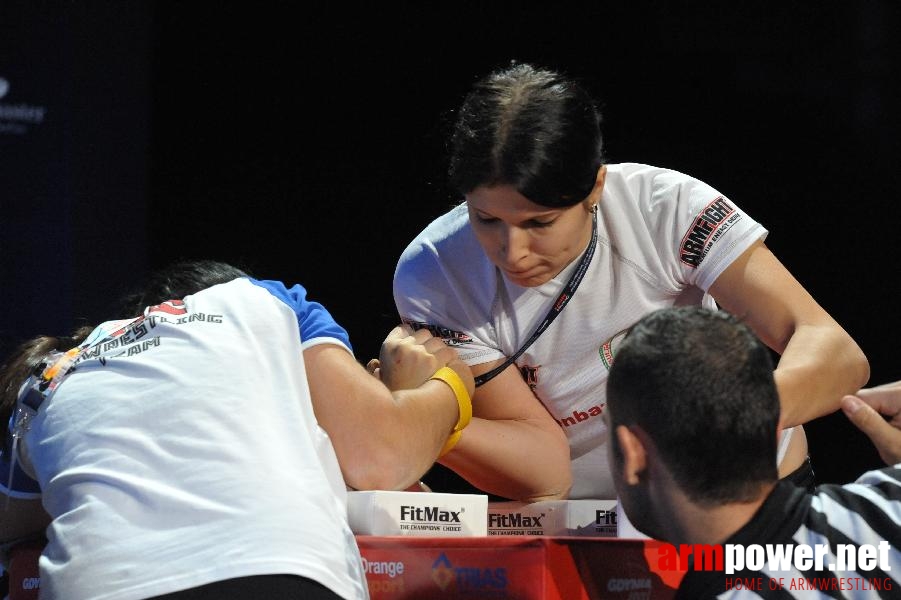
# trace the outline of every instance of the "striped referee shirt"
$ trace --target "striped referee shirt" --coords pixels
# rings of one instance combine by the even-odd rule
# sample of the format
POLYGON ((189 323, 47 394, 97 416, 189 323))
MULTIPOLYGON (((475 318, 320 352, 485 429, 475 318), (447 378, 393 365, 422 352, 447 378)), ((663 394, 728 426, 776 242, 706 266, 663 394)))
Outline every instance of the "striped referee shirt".
POLYGON ((726 560, 724 570, 702 570, 711 566, 690 564, 676 596, 679 600, 755 598, 901 598, 901 463, 892 467, 868 472, 851 485, 820 485, 814 495, 783 480, 779 483, 752 519, 722 544, 725 554, 735 556, 733 573, 727 573, 730 560, 726 560))

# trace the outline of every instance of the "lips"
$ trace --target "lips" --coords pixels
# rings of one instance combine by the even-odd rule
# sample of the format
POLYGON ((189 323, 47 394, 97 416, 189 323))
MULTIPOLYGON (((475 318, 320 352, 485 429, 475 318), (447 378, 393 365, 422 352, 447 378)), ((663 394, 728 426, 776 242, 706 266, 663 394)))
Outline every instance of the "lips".
POLYGON ((524 287, 531 287, 541 283, 542 270, 539 268, 532 268, 532 269, 517 271, 504 270, 505 275, 511 282, 524 287))
POLYGON ((534 274, 535 270, 533 267, 533 269, 519 270, 502 269, 509 277, 518 279, 527 278, 532 274, 534 274))

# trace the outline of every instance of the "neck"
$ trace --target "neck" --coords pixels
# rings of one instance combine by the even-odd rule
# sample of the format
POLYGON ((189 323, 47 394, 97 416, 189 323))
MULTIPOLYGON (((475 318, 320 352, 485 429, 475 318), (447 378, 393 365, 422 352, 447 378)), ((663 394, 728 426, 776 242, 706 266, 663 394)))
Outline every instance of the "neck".
POLYGON ((775 487, 775 483, 761 484, 759 491, 753 500, 745 502, 732 502, 711 507, 694 502, 683 495, 680 501, 673 502, 672 507, 674 513, 666 534, 666 539, 676 544, 717 544, 722 543, 733 535, 750 521, 775 487))

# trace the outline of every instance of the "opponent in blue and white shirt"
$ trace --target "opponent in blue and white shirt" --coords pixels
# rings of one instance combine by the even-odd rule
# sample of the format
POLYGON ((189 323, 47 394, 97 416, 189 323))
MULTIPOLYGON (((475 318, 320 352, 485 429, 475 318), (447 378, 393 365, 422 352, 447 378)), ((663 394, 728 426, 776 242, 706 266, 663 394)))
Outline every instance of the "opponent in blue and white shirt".
MULTIPOLYGON (((385 367, 404 390, 393 393, 354 360, 347 333, 320 304, 307 300, 305 288, 244 277, 147 308, 138 318, 104 324, 56 366, 45 365, 49 394, 32 376, 19 398, 32 407, 25 426, 13 422, 18 462, 34 481, 17 474, 7 492, 14 504, 39 495, 51 520, 46 529, 47 543, 40 560, 42 598, 144 599, 240 577, 292 574, 317 582, 342 599, 368 598, 361 560, 346 514, 346 487, 404 489, 430 467, 459 416, 455 392, 445 383, 428 378, 456 356, 425 351, 426 336, 411 338, 399 328, 389 338, 405 349, 385 367)), ((15 525, 3 519, 4 540, 15 525)), ((466 379, 466 366, 456 365, 466 379)))

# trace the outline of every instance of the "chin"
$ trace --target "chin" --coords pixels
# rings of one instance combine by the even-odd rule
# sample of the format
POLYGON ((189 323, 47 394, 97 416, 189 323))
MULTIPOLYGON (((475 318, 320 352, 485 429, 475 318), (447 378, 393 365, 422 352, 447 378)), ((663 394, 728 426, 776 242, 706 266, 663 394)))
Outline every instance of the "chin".
POLYGON ((507 273, 506 274, 507 279, 516 285, 523 287, 536 287, 548 282, 552 278, 546 275, 532 275, 524 277, 517 277, 507 273))

